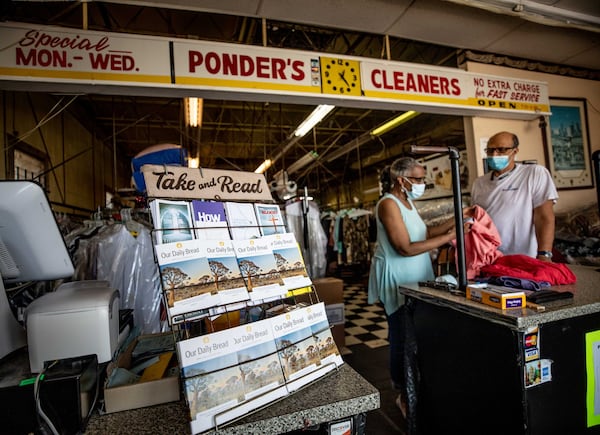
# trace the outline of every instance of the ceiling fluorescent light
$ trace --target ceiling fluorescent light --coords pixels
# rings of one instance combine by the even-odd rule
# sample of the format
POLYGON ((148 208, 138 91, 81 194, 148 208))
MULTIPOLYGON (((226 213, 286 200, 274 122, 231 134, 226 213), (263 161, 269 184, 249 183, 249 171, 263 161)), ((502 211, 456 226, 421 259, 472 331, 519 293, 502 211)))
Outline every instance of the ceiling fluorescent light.
POLYGON ((293 136, 302 137, 308 133, 314 126, 324 119, 327 114, 332 111, 336 107, 333 105, 319 105, 313 111, 296 129, 293 133, 293 136))
POLYGON ((201 127, 202 123, 203 101, 201 98, 192 97, 184 98, 185 106, 185 111, 186 125, 193 127, 201 127))
POLYGON ((419 112, 412 111, 408 111, 399 116, 394 118, 378 127, 372 130, 370 133, 373 136, 379 136, 395 128, 420 114, 419 112))
POLYGON ((257 173, 263 173, 268 169, 270 168, 272 164, 272 160, 270 159, 265 159, 260 165, 254 172, 257 173))
POLYGON ((546 25, 555 25, 566 27, 578 28, 584 30, 599 33, 600 18, 594 15, 586 14, 577 11, 557 7, 546 3, 553 3, 557 4, 560 2, 544 2, 537 0, 445 0, 450 2, 465 6, 474 7, 496 13, 512 15, 534 22, 546 25))
POLYGON ((290 175, 298 171, 314 161, 318 158, 318 153, 311 151, 292 164, 287 168, 286 172, 290 175))
POLYGON ((365 133, 360 136, 341 146, 341 147, 331 154, 327 154, 326 159, 327 162, 331 162, 358 148, 364 144, 372 140, 372 138, 369 134, 365 133))

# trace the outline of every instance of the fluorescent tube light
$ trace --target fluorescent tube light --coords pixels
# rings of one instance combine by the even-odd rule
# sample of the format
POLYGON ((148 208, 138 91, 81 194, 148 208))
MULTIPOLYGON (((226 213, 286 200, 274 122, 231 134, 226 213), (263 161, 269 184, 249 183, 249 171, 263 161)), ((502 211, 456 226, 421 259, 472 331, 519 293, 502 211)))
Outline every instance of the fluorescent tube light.
POLYGON ((373 136, 379 136, 395 128, 413 118, 419 115, 420 113, 413 111, 408 111, 377 127, 369 133, 373 136))
POLYGON ((254 172, 257 173, 263 173, 268 169, 270 168, 272 164, 272 160, 270 159, 265 159, 254 172))
POLYGON ((600 18, 596 16, 554 6, 548 3, 558 4, 561 2, 542 2, 535 0, 445 0, 450 2, 465 6, 474 7, 496 13, 502 13, 515 16, 545 25, 556 25, 577 28, 593 32, 599 32, 600 18))
POLYGON ((186 124, 191 127, 198 127, 202 125, 203 100, 200 98, 193 97, 189 97, 184 99, 185 105, 185 112, 186 124))
POLYGON ((332 111, 336 107, 333 105, 319 105, 313 111, 296 129, 293 133, 293 136, 302 137, 308 133, 314 126, 324 119, 327 114, 332 111))
POLYGON ((311 163, 318 158, 318 153, 311 151, 292 164, 287 168, 286 172, 290 175, 298 171, 306 166, 311 163))
POLYGON ((341 146, 341 147, 332 153, 328 154, 324 157, 327 162, 331 162, 358 148, 364 144, 371 141, 372 137, 367 133, 363 133, 362 135, 341 146))

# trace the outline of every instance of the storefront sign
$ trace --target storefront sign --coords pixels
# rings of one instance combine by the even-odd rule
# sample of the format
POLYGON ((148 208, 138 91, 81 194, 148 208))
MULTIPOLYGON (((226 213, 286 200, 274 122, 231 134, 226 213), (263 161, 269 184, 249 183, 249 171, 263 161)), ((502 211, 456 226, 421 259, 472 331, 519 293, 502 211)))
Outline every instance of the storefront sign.
POLYGON ((403 63, 386 63, 374 61, 363 61, 361 71, 364 78, 364 96, 375 98, 394 98, 412 101, 416 105, 462 106, 466 108, 474 108, 494 110, 531 112, 539 114, 549 112, 549 98, 546 84, 532 81, 493 76, 485 76, 458 70, 436 68, 425 65, 414 65, 403 63))
POLYGON ((148 196, 153 197, 184 199, 208 199, 224 201, 229 200, 254 201, 262 200, 273 201, 269 187, 263 174, 258 174, 253 172, 233 171, 198 168, 199 169, 175 166, 145 165, 142 168, 148 196))
POLYGON ((0 80, 50 82, 58 87, 79 84, 128 85, 151 90, 159 86, 179 93, 192 91, 201 95, 203 90, 224 98, 238 98, 252 94, 267 95, 273 101, 292 103, 302 97, 304 102, 325 103, 346 106, 398 109, 412 108, 416 110, 463 115, 495 116, 530 119, 550 112, 547 83, 471 73, 458 69, 354 57, 343 57, 311 52, 245 45, 76 30, 53 27, 35 27, 20 23, 0 24, 0 40, 4 42, 0 55, 0 80))
POLYGON ((198 41, 174 41, 173 46, 175 78, 174 83, 178 85, 229 88, 268 91, 284 91, 320 94, 321 84, 319 76, 319 58, 317 54, 291 50, 273 49, 261 47, 198 41))
POLYGON ((104 81, 116 84, 126 83, 130 85, 167 84, 171 82, 169 47, 168 39, 139 35, 116 34, 49 27, 26 27, 12 24, 0 26, 0 39, 4 48, 0 51, 0 75, 6 78, 19 78, 36 81, 83 81, 89 83, 104 81))

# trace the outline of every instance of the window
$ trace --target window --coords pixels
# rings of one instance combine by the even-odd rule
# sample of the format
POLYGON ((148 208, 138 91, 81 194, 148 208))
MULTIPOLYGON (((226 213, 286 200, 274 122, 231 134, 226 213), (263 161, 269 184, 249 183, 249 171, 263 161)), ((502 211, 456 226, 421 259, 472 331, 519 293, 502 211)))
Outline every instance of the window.
POLYGON ((11 178, 17 180, 34 180, 40 183, 43 187, 47 187, 46 182, 47 178, 45 173, 48 167, 48 159, 46 154, 27 144, 19 141, 14 146, 10 148, 9 159, 9 173, 7 178, 11 178))

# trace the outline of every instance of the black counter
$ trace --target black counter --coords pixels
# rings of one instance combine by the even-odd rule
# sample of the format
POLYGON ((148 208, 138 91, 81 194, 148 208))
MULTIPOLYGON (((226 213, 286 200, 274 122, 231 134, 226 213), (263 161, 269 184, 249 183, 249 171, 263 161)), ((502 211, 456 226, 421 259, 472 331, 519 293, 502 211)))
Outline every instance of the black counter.
POLYGON ((422 434, 452 433, 495 434, 564 434, 595 433, 600 426, 588 427, 587 403, 589 368, 585 365, 591 349, 585 340, 595 331, 600 331, 600 273, 594 267, 570 266, 577 277, 577 284, 557 287, 575 294, 570 302, 558 301, 545 304, 545 311, 524 308, 501 310, 447 292, 413 284, 403 286, 398 290, 406 296, 409 309, 408 338, 416 350, 410 355, 417 378, 415 389, 418 393, 412 402, 410 432, 422 434), (548 364, 550 381, 531 383, 526 371, 537 364, 536 359, 548 364), (528 348, 533 338, 536 346, 528 348))

